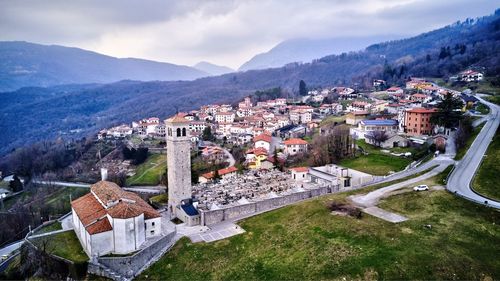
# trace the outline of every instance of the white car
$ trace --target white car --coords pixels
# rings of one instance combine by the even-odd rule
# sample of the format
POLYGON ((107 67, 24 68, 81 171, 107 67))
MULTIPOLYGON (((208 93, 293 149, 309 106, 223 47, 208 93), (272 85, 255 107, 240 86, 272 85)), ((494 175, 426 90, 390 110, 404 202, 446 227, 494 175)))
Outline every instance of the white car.
POLYGON ((429 190, 429 189, 427 185, 417 185, 419 186, 415 186, 413 189, 413 190, 418 192, 419 191, 424 191, 429 190))

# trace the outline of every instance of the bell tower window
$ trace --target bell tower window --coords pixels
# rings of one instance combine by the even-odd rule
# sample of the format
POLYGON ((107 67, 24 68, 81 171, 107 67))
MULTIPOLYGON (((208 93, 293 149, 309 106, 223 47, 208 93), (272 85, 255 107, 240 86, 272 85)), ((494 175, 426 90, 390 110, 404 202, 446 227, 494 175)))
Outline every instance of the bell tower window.
POLYGON ((179 128, 177 128, 177 137, 180 137, 181 135, 181 129, 179 128))
POLYGON ((182 136, 186 136, 186 128, 183 128, 182 131, 182 136))

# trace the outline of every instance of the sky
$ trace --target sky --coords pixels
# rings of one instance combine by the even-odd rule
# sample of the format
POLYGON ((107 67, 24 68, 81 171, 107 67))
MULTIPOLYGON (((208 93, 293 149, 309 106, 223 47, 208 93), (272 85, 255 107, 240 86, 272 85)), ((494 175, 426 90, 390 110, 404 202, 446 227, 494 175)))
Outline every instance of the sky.
POLYGON ((391 35, 396 38, 415 35, 447 25, 460 20, 492 14, 500 6, 498 0, 300 0, 223 0, 219 1, 201 0, 136 0, 52 0, 48 1, 30 0, 0 0, 0 41, 21 41, 77 47, 117 57, 133 57, 193 66, 198 61, 206 61, 236 69, 256 54, 267 51, 284 40, 298 38, 321 38, 379 36, 391 35))

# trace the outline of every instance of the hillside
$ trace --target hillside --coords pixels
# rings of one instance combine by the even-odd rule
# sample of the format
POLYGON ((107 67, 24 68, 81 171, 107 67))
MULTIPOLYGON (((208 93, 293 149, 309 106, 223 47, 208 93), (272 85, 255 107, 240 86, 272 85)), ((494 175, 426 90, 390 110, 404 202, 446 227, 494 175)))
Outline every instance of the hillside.
POLYGON ((122 122, 128 122, 149 116, 164 118, 174 113, 177 108, 182 111, 194 109, 204 104, 219 102, 233 102, 256 90, 280 87, 287 91, 295 92, 301 79, 305 80, 308 86, 351 85, 356 82, 360 88, 371 88, 371 79, 384 77, 391 83, 401 83, 410 76, 445 77, 469 67, 482 68, 487 76, 498 76, 500 64, 500 11, 495 15, 446 27, 411 38, 372 45, 363 51, 325 57, 306 64, 290 64, 285 67, 225 74, 220 76, 202 78, 194 81, 146 82, 125 81, 104 85, 93 85, 46 88, 27 88, 8 93, 0 93, 0 112, 2 116, 0 142, 0 154, 5 153, 15 147, 46 138, 53 138, 60 135, 68 137, 81 137, 95 132, 104 127, 122 122), (442 48, 446 49, 443 57, 442 48))
POLYGON ((362 50, 371 44, 390 39, 386 36, 371 36, 367 37, 344 37, 320 39, 314 39, 302 38, 287 40, 280 43, 267 52, 256 55, 239 67, 239 71, 263 69, 277 67, 281 67, 289 63, 296 62, 307 63, 315 59, 334 54, 340 54, 344 52, 355 51, 362 50))
POLYGON ((194 68, 214 76, 217 75, 221 75, 229 73, 235 72, 235 70, 225 66, 216 65, 208 62, 200 62, 193 66, 194 68))
POLYGON ((81 49, 53 45, 48 46, 24 42, 0 42, 0 91, 8 91, 27 86, 39 86, 44 87, 56 85, 75 83, 108 83, 128 79, 147 81, 156 80, 170 81, 175 80, 191 80, 209 75, 207 73, 191 67, 132 58, 116 58, 81 49))

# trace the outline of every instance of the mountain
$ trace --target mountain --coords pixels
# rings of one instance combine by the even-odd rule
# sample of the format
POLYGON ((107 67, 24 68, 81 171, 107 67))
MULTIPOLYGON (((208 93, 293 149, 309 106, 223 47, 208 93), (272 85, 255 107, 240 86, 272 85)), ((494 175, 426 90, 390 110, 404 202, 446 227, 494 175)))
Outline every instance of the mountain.
POLYGON ((8 152, 17 147, 45 139, 51 139, 61 136, 65 138, 77 138, 95 133, 100 129, 150 116, 165 118, 178 111, 188 111, 210 103, 232 103, 258 90, 280 87, 292 97, 297 91, 300 80, 304 80, 309 87, 322 86, 356 86, 362 89, 371 89, 372 78, 384 78, 392 85, 402 85, 409 76, 444 78, 471 67, 482 69, 486 76, 498 77, 500 73, 500 9, 494 15, 451 25, 410 38, 374 44, 362 51, 324 57, 305 64, 289 64, 283 67, 263 70, 253 70, 197 79, 193 81, 154 81, 150 82, 126 81, 102 85, 74 85, 45 88, 35 87, 23 88, 13 92, 0 93, 0 155, 8 152))
POLYGON ((207 62, 202 61, 193 66, 194 68, 209 74, 213 76, 221 75, 234 72, 236 71, 226 66, 221 66, 217 65, 207 62))
POLYGON ((56 85, 76 83, 108 83, 126 79, 147 81, 154 80, 191 80, 209 75, 204 72, 190 67, 166 63, 133 58, 117 58, 81 49, 53 45, 49 46, 25 42, 16 42, 0 42, 0 91, 9 91, 28 86, 40 86, 44 87, 56 85))
POLYGON ((267 52, 258 54, 242 65, 238 70, 241 71, 280 67, 293 62, 299 62, 303 63, 310 62, 315 59, 334 54, 340 54, 344 52, 356 51, 361 50, 371 44, 385 40, 393 39, 397 36, 371 36, 369 37, 343 37, 320 39, 310 39, 304 38, 287 40, 280 43, 267 52))

